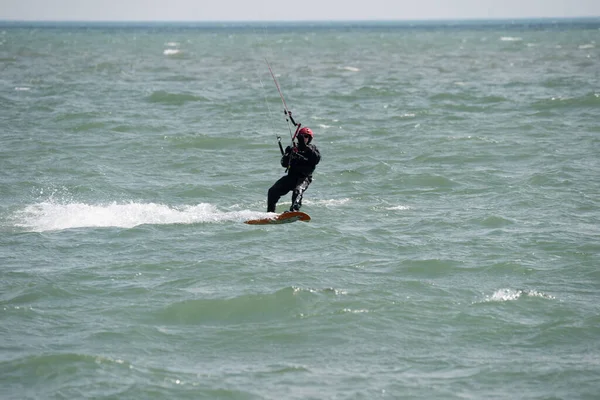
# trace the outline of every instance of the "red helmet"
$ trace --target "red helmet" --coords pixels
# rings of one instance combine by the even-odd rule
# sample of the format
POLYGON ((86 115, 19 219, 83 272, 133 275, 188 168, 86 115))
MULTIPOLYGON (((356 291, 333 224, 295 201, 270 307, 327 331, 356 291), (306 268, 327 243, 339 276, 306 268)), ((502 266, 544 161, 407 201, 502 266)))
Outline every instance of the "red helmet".
POLYGON ((314 137, 313 131, 310 128, 306 127, 302 127, 298 132, 298 136, 303 135, 309 136, 309 141, 313 139, 314 137))

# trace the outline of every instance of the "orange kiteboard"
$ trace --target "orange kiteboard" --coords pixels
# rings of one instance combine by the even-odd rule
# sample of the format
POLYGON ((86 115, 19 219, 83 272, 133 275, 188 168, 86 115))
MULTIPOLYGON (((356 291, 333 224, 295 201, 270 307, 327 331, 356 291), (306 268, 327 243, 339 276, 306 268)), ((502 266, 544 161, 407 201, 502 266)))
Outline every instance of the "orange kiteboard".
POLYGON ((308 214, 301 212, 296 211, 292 212, 286 212, 275 216, 271 218, 265 218, 245 221, 246 224, 257 225, 276 224, 280 224, 289 223, 297 221, 302 221, 307 222, 311 220, 311 218, 308 214))

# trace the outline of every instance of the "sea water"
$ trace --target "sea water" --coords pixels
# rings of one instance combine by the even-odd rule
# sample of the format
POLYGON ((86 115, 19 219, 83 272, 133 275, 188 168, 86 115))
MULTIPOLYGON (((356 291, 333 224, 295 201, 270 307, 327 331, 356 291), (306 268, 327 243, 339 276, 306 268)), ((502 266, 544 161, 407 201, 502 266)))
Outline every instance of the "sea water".
MULTIPOLYGON (((399 23, 230 23, 194 24, 2 23, 0 34, 0 397, 7 399, 111 398, 116 399, 598 399, 600 388, 600 19, 399 23), (322 158, 301 208, 313 221, 275 226, 248 226, 242 221, 266 216, 266 191, 282 174, 277 136, 288 146, 293 128, 286 123, 283 104, 265 61, 269 61, 294 120, 313 129, 322 158)), ((290 207, 289 195, 280 200, 278 212, 290 207)))

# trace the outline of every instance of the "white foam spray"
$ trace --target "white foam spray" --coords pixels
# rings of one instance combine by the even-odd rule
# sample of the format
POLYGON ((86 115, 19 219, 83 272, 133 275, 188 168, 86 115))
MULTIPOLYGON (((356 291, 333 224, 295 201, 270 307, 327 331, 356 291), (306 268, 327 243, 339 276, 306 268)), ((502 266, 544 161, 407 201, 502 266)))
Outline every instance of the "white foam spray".
POLYGON ((235 211, 220 211, 213 205, 206 203, 190 206, 174 207, 162 204, 133 202, 121 204, 115 203, 97 205, 81 203, 71 203, 63 204, 52 202, 43 202, 29 205, 15 215, 15 226, 25 229, 26 231, 39 232, 91 227, 108 227, 131 228, 139 225, 150 224, 176 224, 217 223, 231 221, 239 222, 249 219, 267 217, 268 213, 245 210, 235 211))
POLYGON ((486 297, 486 301, 491 302, 501 302, 518 300, 520 298, 524 296, 533 297, 537 297, 549 299, 554 299, 554 297, 550 295, 534 290, 513 289, 499 289, 491 296, 486 297))

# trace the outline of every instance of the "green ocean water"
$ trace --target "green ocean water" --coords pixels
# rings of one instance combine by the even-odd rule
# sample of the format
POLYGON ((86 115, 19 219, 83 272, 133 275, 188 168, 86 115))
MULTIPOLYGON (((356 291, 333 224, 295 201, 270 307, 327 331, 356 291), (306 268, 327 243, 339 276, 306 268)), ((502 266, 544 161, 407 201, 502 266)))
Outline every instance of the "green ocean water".
MULTIPOLYGON (((482 399, 598 399, 600 381, 600 19, 587 20, 400 23, 110 24, 0 23, 0 398, 5 399, 482 399), (268 59, 296 121, 312 128, 323 158, 302 203, 312 222, 260 227, 243 224, 245 219, 266 216, 266 192, 282 174, 276 136, 290 142, 282 104, 264 59, 268 59)), ((280 200, 279 212, 290 206, 290 196, 280 200)))

